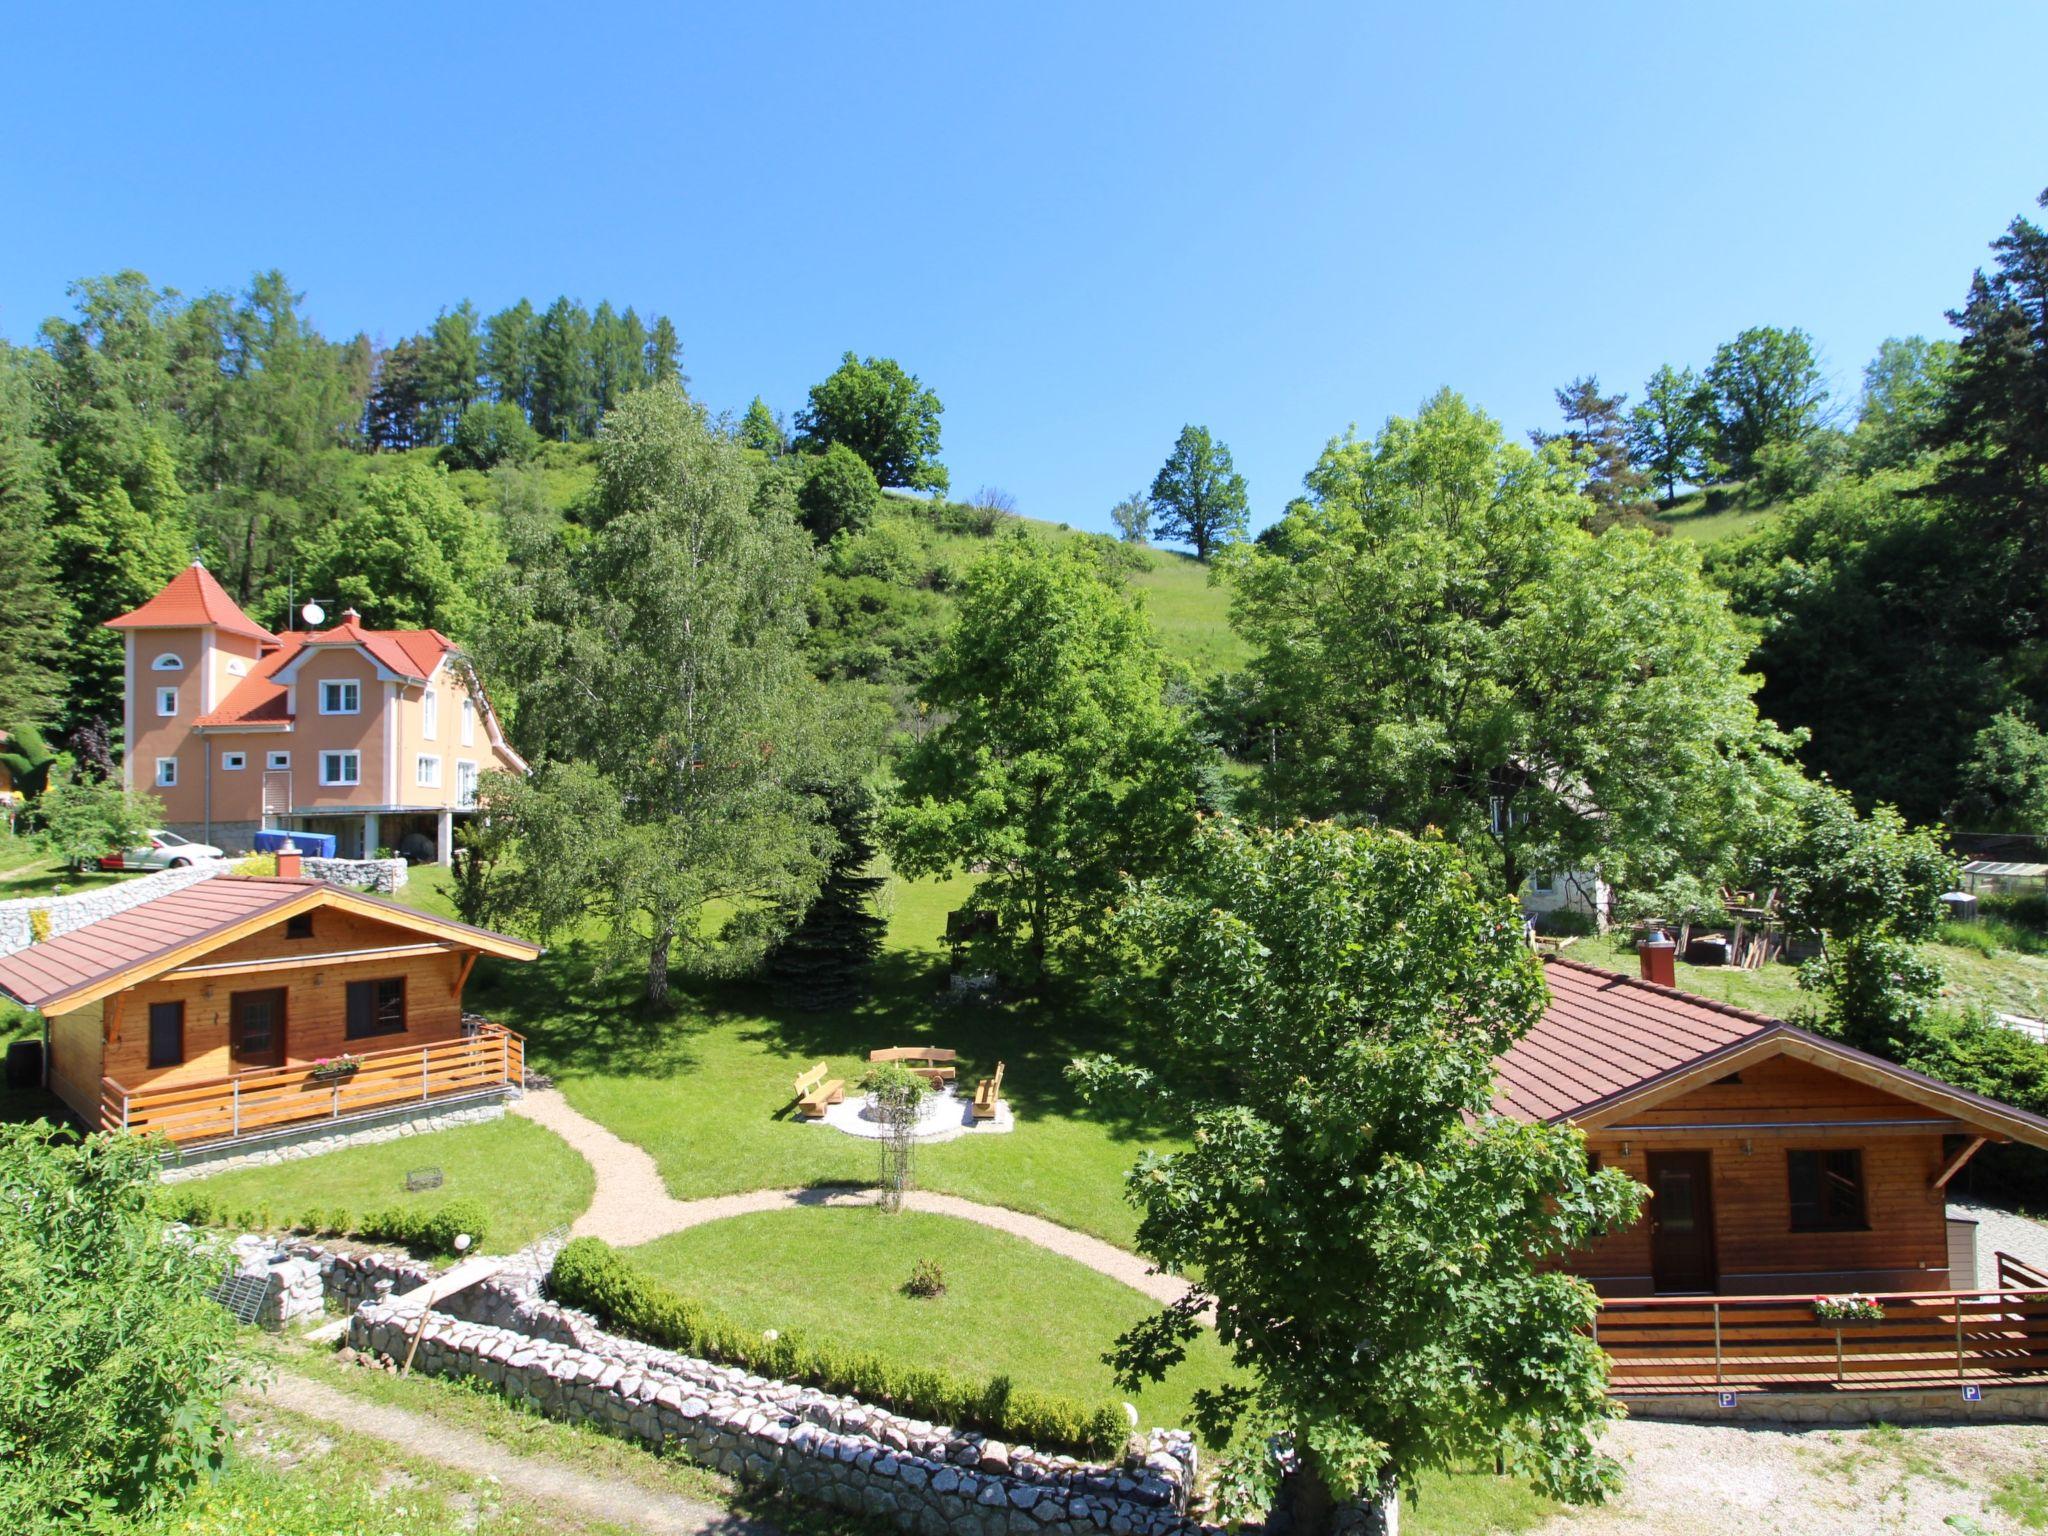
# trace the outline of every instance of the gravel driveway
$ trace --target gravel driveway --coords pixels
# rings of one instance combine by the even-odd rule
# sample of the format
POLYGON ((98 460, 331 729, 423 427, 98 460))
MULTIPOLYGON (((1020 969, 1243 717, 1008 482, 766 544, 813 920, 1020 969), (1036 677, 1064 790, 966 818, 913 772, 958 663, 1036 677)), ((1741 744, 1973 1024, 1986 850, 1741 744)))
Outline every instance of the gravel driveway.
POLYGON ((1950 1218, 1975 1220, 1977 1224, 1978 1289, 1990 1289, 1996 1285, 1995 1256, 2001 1250, 2034 1267, 2048 1270, 2048 1225, 1999 1207, 1962 1200, 1951 1200, 1947 1208, 1950 1218))

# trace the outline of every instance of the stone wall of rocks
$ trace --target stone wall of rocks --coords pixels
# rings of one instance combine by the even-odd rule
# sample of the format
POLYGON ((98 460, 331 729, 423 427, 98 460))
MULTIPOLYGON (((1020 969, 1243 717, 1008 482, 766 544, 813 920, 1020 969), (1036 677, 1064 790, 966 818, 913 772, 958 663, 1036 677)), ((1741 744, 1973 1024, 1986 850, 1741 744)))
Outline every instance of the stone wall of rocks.
MULTIPOLYGON (((679 1450, 700 1463, 751 1482, 776 1484, 792 1494, 941 1536, 964 1531, 996 1536, 1028 1531, 1133 1533, 1137 1536, 1190 1536, 1205 1529, 1187 1516, 1195 1452, 1185 1434, 1156 1431, 1119 1465, 1093 1465, 903 1419, 849 1399, 697 1361, 691 1370, 667 1369, 654 1352, 618 1339, 603 1353, 436 1313, 429 1317, 412 1362, 414 1371, 482 1380, 515 1402, 553 1417, 592 1423, 624 1437, 679 1450)), ((373 1357, 404 1358, 419 1314, 388 1299, 362 1305, 350 1320, 349 1347, 373 1357)))
POLYGON ((506 1099, 519 1097, 519 1091, 507 1086, 500 1096, 483 1103, 467 1099, 451 1104, 414 1104, 387 1112, 374 1119, 337 1122, 315 1121, 290 1129, 252 1148, 247 1142, 227 1142, 212 1148, 171 1148, 159 1177, 170 1184, 246 1167, 276 1165, 353 1146, 368 1145, 501 1118, 506 1112, 506 1099))
POLYGON ((377 859, 334 859, 307 857, 301 863, 306 876, 331 883, 379 893, 392 893, 405 886, 409 879, 407 862, 401 858, 377 859))
POLYGON ((165 870, 74 893, 0 901, 0 955, 19 951, 34 942, 32 912, 41 911, 49 914, 48 937, 55 937, 173 891, 228 872, 231 866, 226 860, 205 860, 186 868, 165 870))

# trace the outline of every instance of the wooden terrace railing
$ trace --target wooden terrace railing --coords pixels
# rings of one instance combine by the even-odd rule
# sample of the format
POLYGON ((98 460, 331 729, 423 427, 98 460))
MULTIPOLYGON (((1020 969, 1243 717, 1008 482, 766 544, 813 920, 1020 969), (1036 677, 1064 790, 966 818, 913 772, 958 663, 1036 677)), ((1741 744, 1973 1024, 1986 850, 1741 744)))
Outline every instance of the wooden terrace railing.
POLYGON ((1808 1387, 1874 1389, 2000 1379, 2048 1370, 2048 1278, 2000 1253, 1998 1289, 1989 1291, 1879 1293, 1875 1298, 1885 1313, 1881 1320, 1836 1322, 1815 1317, 1812 1295, 1624 1298, 1603 1299, 1592 1332, 1611 1360, 1610 1389, 1622 1393, 1663 1393, 1735 1387, 1789 1389, 1808 1387))
POLYGON ((311 1121, 335 1119, 407 1103, 421 1103, 523 1081, 524 1038, 500 1026, 485 1023, 475 1035, 423 1045, 359 1053, 360 1068, 342 1077, 317 1077, 310 1063, 251 1070, 220 1079, 130 1088, 110 1078, 102 1078, 101 1128, 162 1135, 177 1143, 227 1139, 311 1121))

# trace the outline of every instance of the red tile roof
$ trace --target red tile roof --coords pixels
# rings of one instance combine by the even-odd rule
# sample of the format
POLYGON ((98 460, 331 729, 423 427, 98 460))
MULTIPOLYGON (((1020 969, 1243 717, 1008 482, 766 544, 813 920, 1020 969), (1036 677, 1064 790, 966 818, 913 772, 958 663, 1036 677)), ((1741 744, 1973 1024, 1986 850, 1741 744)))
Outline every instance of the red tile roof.
POLYGON ((288 690, 274 679, 275 673, 302 650, 306 637, 303 632, 289 631, 278 637, 278 648, 264 655, 249 674, 237 683, 215 709, 198 717, 194 724, 200 728, 244 724, 290 724, 293 718, 287 706, 288 690))
POLYGON ((0 989, 26 1006, 40 1008, 108 976, 139 965, 303 896, 310 881, 218 877, 191 885, 0 958, 0 989))
POLYGON ((1519 1119, 1546 1120, 1573 1115, 1612 1095, 1767 1031, 1788 1028, 1780 1020, 1562 958, 1552 958, 1544 967, 1553 1000, 1540 1021, 1497 1060, 1496 1111, 1519 1119))
POLYGON ((292 723, 285 686, 275 680, 276 674, 308 648, 334 645, 361 646, 381 665, 409 679, 423 680, 431 676, 444 656, 455 649, 454 643, 437 630, 365 630, 352 611, 341 624, 321 632, 288 631, 277 637, 278 649, 265 655, 248 676, 240 681, 216 709, 198 718, 196 725, 203 727, 292 723))
POLYGON ((212 627, 260 640, 274 639, 273 635, 247 616, 199 561, 195 561, 139 608, 106 621, 104 626, 118 629, 212 627))

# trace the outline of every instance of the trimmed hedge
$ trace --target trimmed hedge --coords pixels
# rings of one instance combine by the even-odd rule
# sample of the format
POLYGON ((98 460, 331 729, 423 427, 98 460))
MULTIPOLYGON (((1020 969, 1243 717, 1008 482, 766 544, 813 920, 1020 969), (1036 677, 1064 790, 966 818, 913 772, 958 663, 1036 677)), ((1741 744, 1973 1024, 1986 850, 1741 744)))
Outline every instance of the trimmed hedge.
POLYGON ((417 1251, 454 1255, 456 1237, 466 1233, 472 1240, 470 1251, 480 1250, 489 1233, 490 1211, 474 1198, 460 1196, 433 1207, 394 1206, 359 1215, 342 1208, 307 1210, 285 1219, 266 1206, 232 1205, 193 1183, 160 1187, 154 1199, 162 1216, 191 1225, 266 1230, 290 1229, 311 1235, 352 1237, 363 1241, 395 1243, 417 1251))
POLYGON ((1104 1458, 1120 1450, 1128 1432, 1126 1416, 1115 1402, 1092 1406, 1072 1398, 1017 1388, 1005 1374, 980 1383, 934 1369, 902 1366, 876 1354, 785 1331, 772 1338, 743 1327, 693 1298, 684 1296, 637 1270, 600 1239, 583 1237, 570 1242, 556 1259, 548 1287, 557 1300, 593 1313, 604 1325, 664 1348, 859 1399, 906 1415, 1051 1450, 1104 1458))

